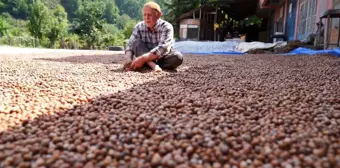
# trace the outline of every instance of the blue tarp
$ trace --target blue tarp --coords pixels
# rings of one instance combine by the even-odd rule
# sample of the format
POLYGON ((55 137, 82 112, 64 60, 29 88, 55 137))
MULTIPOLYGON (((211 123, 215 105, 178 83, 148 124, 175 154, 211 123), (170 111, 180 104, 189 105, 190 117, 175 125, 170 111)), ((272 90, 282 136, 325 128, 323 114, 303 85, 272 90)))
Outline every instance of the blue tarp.
POLYGON ((301 48, 298 48, 286 54, 283 55, 315 55, 326 54, 330 54, 335 56, 340 57, 340 48, 338 48, 330 50, 313 50, 305 48, 299 47, 301 48))
POLYGON ((242 55, 246 53, 234 51, 227 51, 225 52, 180 52, 183 54, 189 54, 204 55, 215 55, 213 54, 218 55, 242 55))
MULTIPOLYGON (((340 57, 340 48, 338 48, 330 50, 313 50, 306 48, 304 48, 300 47, 288 53, 282 55, 313 55, 330 54, 339 57, 340 57)), ((212 52, 203 52, 198 51, 194 52, 181 52, 184 54, 188 54, 205 55, 241 55, 245 54, 244 52, 234 51, 230 51, 212 52)))
POLYGON ((173 46, 175 50, 185 54, 196 54, 201 55, 220 54, 242 54, 244 53, 237 52, 236 47, 240 44, 241 40, 232 39, 234 40, 222 41, 224 42, 216 41, 181 41, 173 43, 173 46))

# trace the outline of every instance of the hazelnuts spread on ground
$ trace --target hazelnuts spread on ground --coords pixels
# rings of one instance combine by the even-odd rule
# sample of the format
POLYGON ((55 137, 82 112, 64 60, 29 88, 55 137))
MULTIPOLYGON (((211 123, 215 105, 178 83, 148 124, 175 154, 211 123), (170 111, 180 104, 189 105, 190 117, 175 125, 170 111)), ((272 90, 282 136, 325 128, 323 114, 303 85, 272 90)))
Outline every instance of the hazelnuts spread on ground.
POLYGON ((0 58, 0 167, 136 167, 211 167, 215 168, 242 167, 340 167, 340 59, 329 56, 288 56, 266 55, 224 56, 201 56, 185 55, 184 63, 177 72, 145 73, 115 71, 124 67, 121 56, 98 56, 98 60, 88 56, 64 58, 43 59, 0 58))

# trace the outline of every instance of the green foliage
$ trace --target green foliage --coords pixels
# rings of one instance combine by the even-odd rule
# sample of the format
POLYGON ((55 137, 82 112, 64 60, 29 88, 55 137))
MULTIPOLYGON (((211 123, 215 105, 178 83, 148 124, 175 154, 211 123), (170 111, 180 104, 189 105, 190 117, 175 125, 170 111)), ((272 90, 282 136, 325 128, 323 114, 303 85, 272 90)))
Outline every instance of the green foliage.
POLYGON ((47 37, 43 36, 42 39, 39 39, 39 43, 36 45, 39 47, 45 48, 49 48, 50 46, 51 41, 50 43, 50 41, 47 37))
POLYGON ((30 34, 27 27, 27 21, 23 20, 16 19, 12 18, 8 18, 8 22, 10 23, 11 27, 8 33, 11 36, 30 36, 30 34))
POLYGON ((132 20, 128 15, 124 14, 120 16, 119 15, 116 21, 116 25, 119 29, 123 29, 124 28, 126 24, 132 20))
POLYGON ((151 0, 116 0, 116 3, 119 9, 120 9, 120 13, 121 15, 126 14, 133 18, 137 20, 142 20, 142 9, 145 3, 151 0))
POLYGON ((166 15, 168 10, 167 9, 167 4, 169 4, 171 0, 155 0, 155 2, 157 2, 159 4, 164 15, 166 15))
MULTIPOLYGON (((0 40, 1 44, 5 44, 17 46, 21 46, 36 47, 40 46, 45 47, 77 49, 80 48, 105 48, 114 45, 124 45, 125 40, 130 36, 134 25, 136 21, 127 15, 120 16, 118 8, 116 4, 116 0, 92 0, 90 1, 76 0, 0 0, 0 10, 3 14, 0 18, 0 40), (71 27, 69 26, 69 22, 72 22, 71 27), (106 21, 111 24, 105 24, 106 21)), ((143 5, 147 0, 137 1, 123 2, 127 9, 132 4, 137 8, 126 10, 129 11, 140 11, 143 5)), ((133 16, 138 15, 135 12, 133 16)))
POLYGON ((76 18, 74 23, 75 27, 74 28, 74 32, 80 36, 86 43, 86 47, 91 49, 95 47, 99 43, 102 29, 103 29, 103 25, 106 21, 103 19, 105 8, 105 4, 97 0, 96 1, 88 2, 84 2, 84 3, 77 13, 77 18, 76 18))
POLYGON ((102 36, 102 41, 100 47, 101 48, 107 48, 109 46, 119 45, 122 46, 124 42, 125 38, 123 34, 115 25, 111 24, 105 24, 104 27, 104 32, 102 36))
POLYGON ((28 4, 26 0, 0 0, 0 13, 4 13, 6 12, 10 13, 13 17, 18 18, 25 19, 27 17, 28 13, 28 4))
POLYGON ((0 38, 0 44, 3 45, 15 46, 24 47, 38 47, 39 43, 39 40, 33 37, 29 36, 19 36, 21 37, 15 36, 11 36, 7 35, 0 38))
POLYGON ((121 11, 124 13, 129 15, 130 17, 140 19, 142 18, 141 9, 143 9, 139 5, 138 1, 134 0, 124 0, 123 7, 122 5, 121 11))
POLYGON ((136 22, 132 20, 128 22, 127 22, 123 30, 123 33, 126 38, 129 38, 131 35, 133 31, 133 29, 136 24, 136 22))
MULTIPOLYGON (((0 12, 2 15, 0 18, 0 37, 3 36, 0 40, 1 44, 6 44, 20 46, 37 47, 37 46, 74 49, 85 48, 83 49, 106 48, 109 46, 117 45, 124 46, 125 41, 129 38, 136 23, 142 19, 142 9, 144 4, 150 0, 0 0, 0 12)), ((166 20, 173 21, 182 14, 201 5, 212 0, 155 0, 161 7, 166 20)))
POLYGON ((8 30, 10 29, 10 26, 8 22, 7 23, 7 18, 4 16, 0 16, 0 37, 8 34, 8 30))
MULTIPOLYGON (((24 47, 22 46, 31 47, 37 47, 39 44, 39 40, 31 36, 30 35, 27 28, 27 22, 23 20, 14 19, 10 14, 6 13, 5 13, 0 16, 0 17, 2 21, 5 21, 8 27, 7 31, 3 34, 2 38, 0 34, 0 44, 3 45, 17 46, 24 47)), ((1 25, 1 21, 0 20, 0 25, 1 25)))
POLYGON ((31 5, 30 4, 29 10, 30 12, 28 18, 29 19, 28 26, 29 30, 33 37, 37 38, 41 40, 46 32, 48 28, 49 20, 49 12, 46 6, 40 1, 36 1, 36 2, 31 5))
POLYGON ((73 21, 74 17, 75 19, 77 15, 76 13, 78 9, 79 9, 82 4, 82 0, 60 0, 60 4, 65 8, 65 10, 68 14, 68 19, 70 22, 73 21))
POLYGON ((3 9, 5 7, 5 3, 1 1, 0 2, 0 9, 3 9))
POLYGON ((76 49, 83 48, 82 43, 83 43, 79 37, 78 35, 74 34, 69 34, 64 37, 66 38, 61 38, 59 43, 59 47, 65 49, 76 49))
POLYGON ((58 7, 57 6, 60 4, 60 0, 44 0, 45 5, 50 9, 54 9, 58 7))
POLYGON ((246 27, 255 25, 256 26, 260 27, 262 23, 262 19, 257 17, 258 16, 252 16, 245 19, 245 25, 246 27))
POLYGON ((53 13, 51 19, 50 18, 48 27, 49 26, 46 36, 49 38, 50 42, 50 47, 54 47, 55 46, 55 42, 67 32, 68 25, 67 14, 64 9, 61 5, 58 5, 53 11, 53 13))
POLYGON ((104 16, 107 22, 111 24, 115 23, 117 18, 119 15, 119 10, 115 3, 115 0, 107 0, 106 5, 105 16, 104 16))

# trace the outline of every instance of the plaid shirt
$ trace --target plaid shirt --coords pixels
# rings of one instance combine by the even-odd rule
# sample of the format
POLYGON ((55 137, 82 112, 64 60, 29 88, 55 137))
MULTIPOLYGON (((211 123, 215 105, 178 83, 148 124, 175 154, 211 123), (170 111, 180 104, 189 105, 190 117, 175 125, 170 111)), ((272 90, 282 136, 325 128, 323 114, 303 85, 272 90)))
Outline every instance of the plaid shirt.
POLYGON ((146 25, 143 21, 138 23, 134 28, 133 32, 127 44, 126 51, 131 50, 132 50, 132 44, 135 39, 140 39, 144 42, 146 46, 150 51, 152 53, 160 57, 167 54, 171 51, 172 47, 172 42, 174 34, 174 30, 172 25, 168 22, 161 19, 158 19, 154 28, 154 32, 151 31, 146 25))

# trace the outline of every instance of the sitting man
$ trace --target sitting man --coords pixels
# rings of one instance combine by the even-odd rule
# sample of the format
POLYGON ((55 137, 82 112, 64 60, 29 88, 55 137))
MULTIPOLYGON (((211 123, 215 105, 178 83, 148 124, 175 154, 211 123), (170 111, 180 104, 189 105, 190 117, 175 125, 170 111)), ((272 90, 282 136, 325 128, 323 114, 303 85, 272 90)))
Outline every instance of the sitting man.
POLYGON ((138 23, 134 28, 133 32, 129 40, 125 51, 125 55, 128 60, 133 62, 127 67, 127 70, 135 70, 142 67, 145 64, 149 65, 153 70, 158 72, 164 69, 174 70, 183 63, 183 57, 181 53, 174 50, 172 46, 174 33, 173 26, 169 23, 161 19, 162 13, 160 7, 157 3, 153 2, 149 2, 144 5, 143 10, 143 21, 138 23))
MULTIPOLYGON (((316 33, 312 33, 307 36, 307 42, 308 44, 312 44, 316 43, 317 38, 318 40, 319 43, 323 43, 322 37, 323 39, 324 35, 324 26, 322 22, 318 22, 317 24, 316 22, 317 28, 317 29, 316 33), (319 34, 321 39, 318 39, 319 38, 319 34)), ((316 45, 318 45, 317 43, 316 45)))

